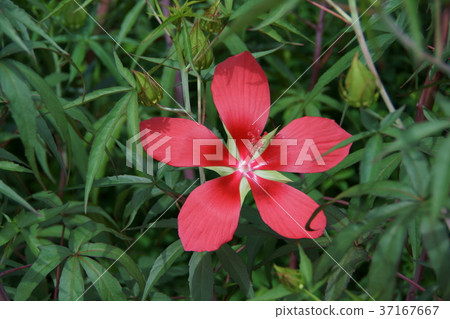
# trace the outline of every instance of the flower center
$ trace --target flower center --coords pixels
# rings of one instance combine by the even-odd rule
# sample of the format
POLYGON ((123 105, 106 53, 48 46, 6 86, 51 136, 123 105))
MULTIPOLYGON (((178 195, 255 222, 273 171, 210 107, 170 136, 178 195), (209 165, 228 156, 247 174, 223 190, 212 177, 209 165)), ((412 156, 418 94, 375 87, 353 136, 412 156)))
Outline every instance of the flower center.
POLYGON ((241 172, 245 175, 250 171, 251 171, 251 167, 249 161, 242 161, 239 163, 238 170, 241 172))

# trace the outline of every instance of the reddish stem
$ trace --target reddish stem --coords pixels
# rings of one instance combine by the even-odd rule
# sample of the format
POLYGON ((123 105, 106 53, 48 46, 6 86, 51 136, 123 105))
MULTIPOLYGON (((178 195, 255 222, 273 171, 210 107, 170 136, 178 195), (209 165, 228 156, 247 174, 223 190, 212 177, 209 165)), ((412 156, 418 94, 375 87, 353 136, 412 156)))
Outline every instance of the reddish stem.
POLYGON ((322 199, 330 201, 335 201, 333 202, 339 203, 344 205, 349 206, 349 202, 342 200, 337 200, 331 197, 323 196, 322 199))
POLYGON ((5 271, 0 273, 0 277, 2 277, 9 274, 14 272, 20 270, 28 268, 32 266, 32 264, 28 264, 26 265, 25 265, 11 269, 5 271))
MULTIPOLYGON (((425 80, 424 87, 426 87, 423 91, 417 104, 417 108, 415 120, 417 122, 421 122, 425 120, 423 109, 424 107, 431 110, 434 104, 436 92, 438 91, 440 85, 431 85, 440 81, 443 77, 443 73, 440 71, 436 71, 431 80, 429 75, 432 71, 432 67, 430 67, 427 75, 425 80)), ((447 5, 443 11, 441 15, 441 24, 440 28, 441 36, 440 43, 436 43, 436 48, 439 44, 442 50, 443 49, 448 39, 448 34, 450 14, 450 5, 447 5)))
MULTIPOLYGON (((58 298, 59 288, 61 272, 61 265, 60 263, 57 267, 56 277, 56 281, 54 293, 54 300, 57 300, 58 298)), ((64 241, 65 225, 63 224, 62 232, 60 240, 60 246, 63 246, 64 241)))
POLYGON ((345 22, 347 24, 349 24, 347 20, 340 15, 322 5, 310 0, 307 0, 308 2, 321 9, 329 13, 345 22))
POLYGON ((316 43, 314 53, 314 59, 315 63, 312 71, 310 87, 308 88, 311 90, 313 89, 317 81, 321 67, 322 66, 319 60, 321 54, 322 48, 323 33, 324 29, 323 27, 324 25, 324 21, 325 9, 323 8, 322 7, 319 13, 318 21, 315 29, 316 31, 316 43))
POLYGON ((417 292, 418 288, 422 291, 426 291, 419 288, 421 288, 419 284, 423 274, 424 268, 422 264, 427 258, 427 253, 424 247, 419 258, 419 262, 415 270, 415 274, 413 279, 414 285, 411 286, 408 292, 406 300, 411 301, 415 299, 417 292))

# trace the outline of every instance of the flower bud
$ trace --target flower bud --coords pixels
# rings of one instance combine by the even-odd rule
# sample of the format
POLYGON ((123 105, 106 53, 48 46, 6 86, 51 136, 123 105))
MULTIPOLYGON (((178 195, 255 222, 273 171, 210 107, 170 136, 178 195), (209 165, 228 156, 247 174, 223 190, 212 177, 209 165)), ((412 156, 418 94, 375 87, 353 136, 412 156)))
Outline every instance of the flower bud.
POLYGON ((275 271, 277 276, 282 284, 289 290, 294 293, 299 293, 304 287, 304 277, 302 273, 301 273, 299 269, 294 269, 286 267, 282 267, 274 264, 275 271))
POLYGON ((201 70, 206 69, 212 64, 213 60, 213 52, 210 46, 210 42, 208 40, 201 29, 199 23, 195 23, 190 33, 191 54, 194 64, 195 70, 201 70))
POLYGON ((356 53, 354 57, 350 68, 346 76, 344 85, 342 85, 342 77, 339 86, 339 92, 342 98, 352 107, 370 107, 378 98, 379 94, 376 85, 375 78, 372 74, 358 59, 358 53, 356 53))
POLYGON ((216 3, 212 5, 209 9, 207 9, 203 15, 203 17, 200 21, 200 26, 202 30, 212 33, 216 33, 220 31, 221 30, 223 26, 223 22, 221 18, 220 17, 220 11, 219 7, 220 1, 216 1, 216 3))
POLYGON ((163 97, 163 93, 162 89, 158 83, 157 83, 148 75, 135 70, 132 70, 136 80, 136 86, 138 97, 139 102, 145 106, 150 106, 155 105, 160 102, 163 97))
POLYGON ((70 29, 75 30, 79 29, 80 28, 84 25, 87 18, 87 15, 83 9, 78 6, 75 2, 71 1, 62 7, 61 12, 61 16, 63 20, 63 24, 70 29))

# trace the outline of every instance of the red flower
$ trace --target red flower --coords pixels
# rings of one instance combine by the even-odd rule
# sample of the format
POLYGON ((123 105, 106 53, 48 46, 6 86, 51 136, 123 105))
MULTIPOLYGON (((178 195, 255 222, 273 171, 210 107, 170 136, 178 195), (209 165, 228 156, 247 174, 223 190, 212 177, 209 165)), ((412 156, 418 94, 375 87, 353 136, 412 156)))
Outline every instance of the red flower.
POLYGON ((347 156, 351 145, 336 150, 320 157, 334 146, 351 136, 330 119, 315 117, 305 117, 294 120, 284 128, 268 143, 261 135, 269 115, 270 97, 268 82, 263 70, 249 52, 243 52, 217 65, 211 87, 214 101, 220 116, 229 134, 234 140, 237 151, 230 150, 206 127, 188 119, 174 118, 152 118, 140 123, 142 145, 149 155, 155 159, 176 167, 226 167, 227 175, 211 180, 198 187, 189 195, 178 216, 178 231, 185 250, 194 251, 212 251, 231 240, 238 224, 241 205, 246 192, 241 190, 247 186, 251 189, 258 209, 264 222, 277 233, 288 238, 316 238, 322 235, 326 225, 326 218, 322 211, 307 225, 310 218, 319 205, 304 193, 279 181, 284 181, 276 171, 303 173, 323 172, 335 166, 347 156), (157 133, 148 139, 148 132, 157 133), (254 154, 258 147, 261 154, 254 154))

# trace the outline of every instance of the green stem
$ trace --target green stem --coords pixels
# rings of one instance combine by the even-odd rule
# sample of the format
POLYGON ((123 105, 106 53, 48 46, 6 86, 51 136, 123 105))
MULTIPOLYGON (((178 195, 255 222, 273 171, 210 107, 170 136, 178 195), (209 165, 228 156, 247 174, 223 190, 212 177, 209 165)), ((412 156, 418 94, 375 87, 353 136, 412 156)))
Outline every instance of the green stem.
MULTIPOLYGON (((202 123, 202 82, 200 74, 198 72, 197 77, 197 96, 198 108, 197 121, 200 123, 202 123)), ((204 169, 201 167, 199 167, 199 170, 200 184, 203 184, 205 181, 205 176, 204 169)))
POLYGON ((189 95, 189 93, 188 72, 185 71, 185 65, 182 50, 179 45, 179 34, 177 34, 173 42, 177 55, 180 69, 180 71, 182 86, 185 108, 188 113, 191 113, 191 107, 189 95))
MULTIPOLYGON (((389 96, 382 83, 373 61, 366 42, 364 36, 360 23, 356 4, 355 0, 349 0, 349 4, 351 13, 352 21, 352 25, 362 52, 366 62, 367 66, 373 75, 374 75, 376 84, 385 103, 390 113, 397 111, 391 101, 389 96)), ((404 129, 404 125, 399 117, 396 122, 396 123, 399 128, 404 129)))
POLYGON ((343 17, 350 23, 352 23, 352 19, 351 18, 341 7, 336 4, 331 0, 326 0, 327 3, 331 6, 343 17))

